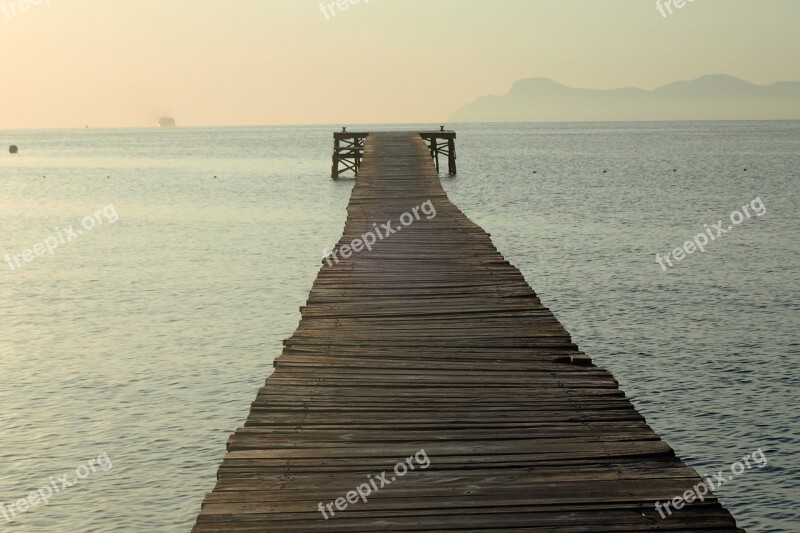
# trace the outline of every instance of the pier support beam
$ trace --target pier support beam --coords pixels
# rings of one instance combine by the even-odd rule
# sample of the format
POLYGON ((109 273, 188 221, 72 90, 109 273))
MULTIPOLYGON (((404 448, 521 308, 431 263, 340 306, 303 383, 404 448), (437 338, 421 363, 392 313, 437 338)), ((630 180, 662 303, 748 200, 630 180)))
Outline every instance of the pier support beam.
MULTIPOLYGON (((364 148, 368 132, 347 132, 346 128, 342 128, 342 132, 334 132, 334 145, 332 159, 331 177, 335 179, 347 172, 352 172, 354 176, 358 175, 360 165, 364 155, 364 148)), ((457 174, 455 141, 456 133, 451 130, 445 130, 443 126, 439 131, 432 131, 420 132, 419 135, 425 140, 438 173, 440 172, 440 156, 447 157, 448 173, 452 177, 457 174)))
POLYGON ((420 135, 426 142, 430 151, 431 155, 434 160, 437 173, 440 172, 440 166, 439 155, 447 156, 448 164, 448 174, 451 176, 456 175, 457 171, 456 162, 456 154, 455 143, 456 133, 451 130, 446 130, 442 127, 440 131, 428 132, 421 132, 420 135))
POLYGON ((345 127, 341 129, 344 131, 334 133, 334 146, 332 160, 332 166, 331 177, 335 179, 345 172, 352 171, 357 177, 358 173, 358 169, 363 158, 363 154, 366 138, 369 134, 364 132, 356 133, 347 132, 345 127))

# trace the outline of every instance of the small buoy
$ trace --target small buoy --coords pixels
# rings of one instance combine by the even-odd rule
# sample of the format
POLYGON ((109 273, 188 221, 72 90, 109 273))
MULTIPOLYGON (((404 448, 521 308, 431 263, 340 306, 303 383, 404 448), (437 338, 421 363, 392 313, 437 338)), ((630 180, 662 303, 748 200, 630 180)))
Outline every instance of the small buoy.
POLYGON ((537 172, 538 171, 533 171, 533 174, 536 174, 537 172))
POLYGON ((607 171, 608 170, 603 170, 603 173, 606 173, 607 171))
POLYGON ((743 171, 746 172, 747 172, 747 168, 744 168, 743 171))
POLYGON ((217 179, 217 177, 215 174, 214 179, 217 179))
POLYGON ((677 172, 677 169, 673 169, 673 172, 677 172))
POLYGON ((15 145, 10 145, 9 150, 10 154, 14 154, 18 153, 18 147, 15 145))

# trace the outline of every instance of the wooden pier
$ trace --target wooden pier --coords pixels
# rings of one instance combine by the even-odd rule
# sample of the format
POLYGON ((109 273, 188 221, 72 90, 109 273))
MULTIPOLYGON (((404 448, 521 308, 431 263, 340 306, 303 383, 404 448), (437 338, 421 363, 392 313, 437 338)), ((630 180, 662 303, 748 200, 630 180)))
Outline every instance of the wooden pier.
POLYGON ((381 531, 738 531, 734 520, 711 493, 662 519, 654 503, 672 501, 703 480, 679 459, 633 407, 609 372, 592 364, 519 273, 494 247, 488 234, 450 203, 442 188, 428 147, 418 133, 371 133, 364 137, 363 151, 342 237, 333 256, 325 260, 302 311, 302 319, 253 404, 244 426, 231 435, 214 490, 206 496, 194 533, 309 531, 372 532, 381 531), (383 472, 395 478, 394 466, 424 449, 431 466, 410 471, 363 500, 346 502, 346 495, 383 472), (385 228, 370 250, 353 242, 373 240, 364 235, 385 228), (433 218, 418 208, 428 202, 436 208, 433 218), (319 509, 327 503, 336 514, 326 519, 319 509))

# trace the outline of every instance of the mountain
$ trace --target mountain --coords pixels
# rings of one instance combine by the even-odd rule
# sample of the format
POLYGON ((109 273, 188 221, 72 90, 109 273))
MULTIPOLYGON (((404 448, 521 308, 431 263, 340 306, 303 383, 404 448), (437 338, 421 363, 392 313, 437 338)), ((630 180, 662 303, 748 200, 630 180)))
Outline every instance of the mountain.
POLYGON ((756 85, 728 75, 708 75, 693 80, 675 82, 653 90, 626 88, 606 90, 571 88, 545 78, 535 78, 516 81, 507 94, 500 96, 483 96, 455 112, 448 122, 512 122, 689 120, 761 120, 800 119, 800 82, 777 82, 767 86, 756 85))

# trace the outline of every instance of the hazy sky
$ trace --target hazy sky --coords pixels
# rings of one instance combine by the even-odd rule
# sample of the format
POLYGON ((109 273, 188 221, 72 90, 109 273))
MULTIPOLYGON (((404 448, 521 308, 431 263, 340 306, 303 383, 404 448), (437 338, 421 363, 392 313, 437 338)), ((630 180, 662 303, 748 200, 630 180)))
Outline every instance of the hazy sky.
POLYGON ((368 0, 363 0, 326 19, 317 0, 43 0, 22 12, 16 0, 0 0, 0 48, 3 52, 0 85, 0 129, 48 127, 151 126, 161 114, 174 115, 180 125, 375 123, 394 122, 438 122, 480 95, 505 93, 516 78, 547 77, 568 85, 597 88, 628 86, 652 88, 680 79, 690 79, 704 74, 727 73, 764 85, 780 80, 800 80, 800 0, 694 0, 664 18, 656 8, 656 0, 368 0))

